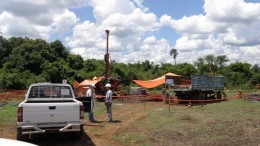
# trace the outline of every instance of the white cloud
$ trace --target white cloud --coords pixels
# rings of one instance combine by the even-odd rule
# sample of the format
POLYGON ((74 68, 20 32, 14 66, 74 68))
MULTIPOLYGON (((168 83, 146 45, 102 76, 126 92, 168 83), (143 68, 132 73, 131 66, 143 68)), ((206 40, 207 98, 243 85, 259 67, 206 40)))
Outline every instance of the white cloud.
POLYGON ((133 0, 133 2, 138 6, 136 7, 140 8, 145 12, 146 12, 150 9, 146 7, 142 4, 143 2, 143 0, 133 0))
POLYGON ((93 46, 94 48, 97 43, 101 43, 103 40, 101 30, 99 27, 95 27, 97 26, 93 23, 88 22, 90 21, 86 21, 82 23, 77 25, 73 28, 73 35, 69 37, 66 38, 67 41, 69 46, 73 48, 82 47, 87 47, 85 48, 91 47, 93 46))
POLYGON ((182 33, 185 34, 208 34, 216 32, 222 32, 225 27, 225 24, 220 23, 211 21, 211 20, 206 17, 202 15, 195 15, 193 16, 188 17, 184 17, 181 19, 176 21, 174 27, 177 31, 182 33))
POLYGON ((260 56, 259 58, 260 52, 260 45, 255 45, 257 46, 253 46, 241 47, 240 50, 241 51, 243 52, 243 56, 240 58, 239 59, 245 62, 248 62, 248 60, 253 60, 253 61, 249 63, 260 64, 260 56))
POLYGON ((229 22, 240 22, 245 23, 249 21, 253 21, 260 18, 260 3, 247 3, 243 0, 205 0, 204 9, 207 17, 217 21, 221 21, 226 23, 229 22))
POLYGON ((34 24, 36 25, 31 25, 31 23, 26 19, 19 17, 14 16, 8 12, 5 11, 1 13, 0 18, 0 29, 2 33, 2 35, 7 37, 16 36, 28 36, 34 38, 42 38, 47 39, 49 36, 50 31, 51 33, 51 28, 49 25, 48 27, 40 25, 34 24))
MULTIPOLYGON (((99 24, 99 23, 94 24, 87 21, 76 25, 73 30, 73 35, 67 38, 68 45, 73 48, 84 47, 87 52, 92 55, 85 56, 85 59, 95 56, 94 54, 105 54, 106 40, 105 29, 110 29, 109 45, 109 49, 112 59, 121 62, 125 62, 126 60, 132 62, 136 62, 144 59, 136 56, 133 60, 134 53, 140 55, 139 51, 143 57, 145 51, 142 51, 143 44, 142 39, 147 33, 151 33, 157 31, 160 25, 155 14, 151 13, 147 13, 136 7, 131 13, 120 13, 116 12, 110 15, 99 24), (88 51, 90 47, 97 48, 92 52, 88 51)), ((154 43, 157 43, 156 37, 152 36, 155 41, 154 43)), ((103 59, 103 55, 99 55, 99 59, 103 59)), ((78 51, 74 49, 72 50, 75 54, 78 51)), ((149 56, 145 57, 148 61, 149 56)), ((99 11, 93 11, 97 13, 99 11)), ((94 15, 100 15, 99 13, 94 15)), ((161 58, 165 58, 162 55, 161 58)), ((132 5, 129 6, 132 7, 132 5)))
POLYGON ((36 0, 38 1, 30 0, 26 0, 22 1, 18 0, 2 0, 0 7, 0 28, 2 35, 7 37, 14 36, 27 36, 33 38, 39 38, 48 39, 53 31, 60 33, 66 33, 72 25, 74 25, 78 20, 77 16, 72 12, 67 9, 71 7, 76 7, 85 2, 81 0, 76 2, 72 0, 50 1, 52 0, 36 0))
POLYGON ((183 52, 189 52, 201 49, 205 49, 205 47, 201 48, 201 46, 205 44, 205 41, 198 39, 190 39, 186 36, 182 36, 184 37, 179 38, 176 42, 175 48, 178 48, 178 51, 183 52))
POLYGON ((259 30, 260 22, 260 18, 259 20, 244 24, 242 23, 236 23, 231 26, 227 29, 227 32, 223 34, 223 39, 226 44, 238 46, 249 46, 256 45, 260 43, 260 28, 259 30))
POLYGON ((176 20, 172 19, 172 17, 166 14, 165 14, 161 16, 160 18, 160 22, 162 25, 171 26, 169 27, 174 27, 174 26, 176 22, 176 20))
POLYGON ((155 14, 151 13, 145 13, 138 8, 137 8, 130 14, 126 14, 116 13, 111 15, 106 19, 102 22, 102 25, 110 29, 114 32, 114 34, 120 37, 126 37, 132 34, 133 33, 142 33, 146 32, 153 31, 157 30, 159 26, 159 23, 157 22, 157 18, 155 14))
POLYGON ((53 25, 55 28, 55 29, 57 32, 63 34, 61 33, 66 33, 70 28, 72 26, 78 22, 79 20, 75 14, 67 9, 64 9, 64 12, 55 16, 54 15, 53 21, 53 25))
MULTIPOLYGON (((163 26, 169 26, 177 31, 181 36, 176 42, 174 47, 178 49, 179 53, 177 58, 177 62, 189 62, 191 63, 198 58, 209 54, 222 55, 226 55, 232 61, 236 61, 244 55, 246 49, 241 49, 241 47, 248 48, 249 46, 251 50, 258 49, 255 45, 259 44, 260 33, 258 28, 259 24, 259 13, 254 12, 258 10, 259 4, 246 3, 241 0, 237 3, 233 0, 226 2, 227 1, 211 0, 205 0, 205 14, 185 16, 180 19, 176 20, 167 14, 161 16, 159 20, 157 19, 156 15, 146 10, 142 9, 142 1, 135 0, 131 1, 123 0, 125 1, 112 0, 110 4, 92 1, 93 11, 97 21, 92 30, 98 29, 98 33, 104 34, 104 30, 107 29, 111 30, 110 49, 113 60, 121 62, 134 62, 148 60, 158 63, 163 62, 171 62, 173 61, 169 54, 169 49, 171 48, 167 40, 163 39, 157 40, 154 32, 158 31, 163 26), (254 11, 250 11, 251 7, 254 11), (125 5, 118 5, 122 3, 125 5)), ((89 33, 96 41, 98 45, 94 45, 97 51, 105 48, 105 36, 94 34, 90 31, 89 33)), ((247 58, 245 61, 254 63, 258 63, 257 60, 247 58)), ((73 36, 82 42, 84 38, 73 36)), ((82 45, 78 45, 76 43, 73 45, 83 47, 82 45)), ((88 45, 85 44, 87 50, 88 45)))
POLYGON ((204 7, 205 11, 205 15, 195 15, 186 17, 186 16, 178 20, 174 20, 174 19, 167 15, 162 16, 160 20, 163 25, 167 25, 173 28, 182 35, 176 42, 175 46, 180 52, 178 58, 190 62, 194 61, 196 59, 190 59, 190 55, 197 56, 196 58, 204 56, 208 54, 221 55, 226 55, 232 62, 237 61, 246 61, 253 64, 260 64, 259 59, 254 59, 260 56, 259 48, 260 40, 260 28, 259 30, 260 22, 260 3, 247 3, 242 0, 230 0, 226 1, 214 0, 205 0, 205 4, 204 7), (250 54, 245 50, 250 49, 253 54, 250 54), (246 55, 251 57, 243 57, 246 55))
POLYGON ((151 36, 146 38, 145 38, 143 42, 145 43, 143 44, 152 44, 156 43, 156 37, 155 36, 151 36))
POLYGON ((86 59, 92 58, 103 59, 106 47, 106 40, 105 29, 111 30, 110 36, 109 49, 112 60, 126 63, 149 60, 155 63, 168 62, 172 64, 173 60, 169 53, 171 46, 169 45, 171 40, 164 39, 163 36, 158 37, 157 35, 163 27, 168 26, 175 30, 180 36, 176 41, 174 46, 179 52, 176 63, 187 62, 193 63, 197 58, 208 54, 223 55, 227 55, 231 62, 240 60, 255 64, 259 64, 259 59, 260 54, 259 49, 260 39, 260 3, 248 3, 243 0, 205 0, 204 9, 204 14, 184 16, 180 19, 176 19, 168 14, 164 14, 158 19, 155 13, 148 11, 149 7, 143 5, 143 0, 108 0, 104 1, 98 0, 61 0, 57 1, 47 0, 25 0, 21 1, 17 0, 2 0, 0 7, 0 29, 1 35, 8 37, 13 36, 28 36, 34 38, 41 38, 48 39, 52 33, 56 33, 66 35, 66 42, 71 49, 73 53, 80 54, 86 59), (79 17, 69 9, 71 8, 76 9, 81 7, 92 7, 95 20, 95 22, 85 21, 79 21, 79 17), (68 31, 73 34, 67 33, 68 31))
POLYGON ((164 25, 169 26, 175 29, 175 30, 183 35, 197 35, 198 38, 198 35, 203 35, 212 33, 217 32, 223 32, 226 27, 226 24, 213 21, 203 15, 195 15, 187 17, 185 16, 182 18, 178 20, 175 20, 171 18, 171 17, 167 15, 163 15, 160 19, 160 22, 164 25))
POLYGON ((146 60, 151 61, 149 62, 159 63, 164 62, 173 63, 173 60, 169 54, 170 50, 170 47, 168 41, 164 39, 156 40, 157 39, 153 36, 151 36, 144 39, 144 43, 141 45, 140 50, 132 52, 127 55, 124 55, 124 59, 122 61, 134 63, 132 62, 138 62, 138 61, 142 62, 146 60))
POLYGON ((123 14, 131 14, 134 9, 135 8, 132 2, 128 0, 107 0, 103 1, 99 0, 90 0, 89 3, 93 8, 93 12, 96 19, 97 23, 100 23, 112 14, 118 13, 123 14))

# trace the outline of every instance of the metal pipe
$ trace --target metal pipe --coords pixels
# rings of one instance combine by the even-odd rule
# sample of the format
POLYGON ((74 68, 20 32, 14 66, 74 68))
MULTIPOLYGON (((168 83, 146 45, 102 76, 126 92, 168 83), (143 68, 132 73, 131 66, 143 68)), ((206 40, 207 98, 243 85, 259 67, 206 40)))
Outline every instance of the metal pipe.
POLYGON ((105 75, 106 79, 109 78, 110 69, 109 66, 109 55, 108 51, 109 45, 109 35, 110 31, 109 30, 105 30, 105 31, 107 35, 107 43, 106 48, 107 46, 106 51, 105 59, 106 65, 106 74, 105 75))
POLYGON ((108 47, 109 41, 109 35, 110 31, 109 30, 105 30, 107 35, 107 45, 105 46, 107 46, 106 50, 106 54, 108 54, 108 49, 109 45, 108 47))

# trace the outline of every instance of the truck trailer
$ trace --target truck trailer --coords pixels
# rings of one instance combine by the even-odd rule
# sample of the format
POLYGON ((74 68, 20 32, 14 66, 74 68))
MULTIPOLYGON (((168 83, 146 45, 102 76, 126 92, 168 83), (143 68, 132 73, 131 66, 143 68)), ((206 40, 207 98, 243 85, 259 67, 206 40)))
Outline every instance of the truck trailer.
POLYGON ((175 96, 179 101, 184 100, 195 100, 200 101, 198 100, 218 99, 222 99, 227 97, 225 92, 224 91, 224 85, 223 81, 224 77, 221 75, 214 76, 208 75, 193 75, 190 77, 185 76, 175 77, 173 78, 174 82, 174 84, 171 88, 172 90, 175 94, 175 96))

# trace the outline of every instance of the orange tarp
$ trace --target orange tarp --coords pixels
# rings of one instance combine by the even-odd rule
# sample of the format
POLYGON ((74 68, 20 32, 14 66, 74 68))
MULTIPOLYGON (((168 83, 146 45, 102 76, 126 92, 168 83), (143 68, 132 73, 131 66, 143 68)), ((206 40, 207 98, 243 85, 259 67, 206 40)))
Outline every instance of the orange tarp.
POLYGON ((158 86, 162 84, 165 84, 165 75, 172 76, 179 76, 179 75, 171 73, 168 73, 160 77, 153 80, 146 80, 148 81, 140 80, 133 80, 134 82, 141 86, 145 88, 153 88, 158 86))
POLYGON ((101 80, 85 80, 81 82, 80 85, 90 85, 94 84, 94 85, 101 80))
POLYGON ((74 81, 73 88, 77 88, 80 84, 75 80, 74 81))
MULTIPOLYGON (((94 85, 98 82, 103 78, 105 77, 97 77, 99 78, 95 77, 94 76, 93 80, 85 80, 80 83, 78 83, 78 82, 74 80, 74 83, 73 88, 76 88, 81 85, 90 85, 94 84, 94 85)), ((84 91, 85 91, 89 88, 87 87, 82 87, 84 88, 77 89, 77 95, 82 96, 84 91)))
POLYGON ((73 87, 76 88, 81 85, 90 85, 94 84, 94 85, 98 82, 103 78, 105 77, 97 77, 99 78, 95 77, 94 76, 93 80, 86 80, 88 79, 85 80, 80 83, 78 83, 78 82, 74 80, 74 84, 73 87))

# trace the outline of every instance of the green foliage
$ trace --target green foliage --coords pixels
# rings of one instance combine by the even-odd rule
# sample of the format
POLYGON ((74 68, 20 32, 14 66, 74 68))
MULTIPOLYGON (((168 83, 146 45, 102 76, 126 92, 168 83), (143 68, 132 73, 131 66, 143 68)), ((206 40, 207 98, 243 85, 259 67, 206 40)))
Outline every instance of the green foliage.
MULTIPOLYGON (((53 42, 49 43, 41 39, 29 39, 31 38, 13 37, 7 39, 0 36, 0 89, 26 89, 31 83, 40 82, 53 82, 57 83, 62 82, 63 79, 67 79, 69 83, 73 84, 73 80, 80 82, 86 79, 91 79, 96 76, 97 77, 104 76, 105 72, 105 64, 103 60, 90 59, 84 60, 80 55, 70 54, 67 48, 65 48, 61 41, 57 40, 53 42)), ((169 63, 154 64, 154 63, 147 60, 143 62, 131 63, 127 64, 123 63, 119 63, 112 61, 110 65, 110 69, 111 78, 119 79, 125 87, 129 88, 133 84, 132 80, 150 80, 161 76, 169 72, 190 77, 193 74, 221 74, 225 76, 225 86, 228 88, 232 88, 237 87, 245 89, 251 88, 260 83, 260 69, 259 65, 253 65, 246 63, 237 62, 226 65, 228 59, 225 55, 215 56, 211 54, 197 59, 194 64, 184 63, 173 65, 169 63)), ((171 52, 171 55, 176 58, 178 54, 177 50, 173 48, 171 52)))
POLYGON ((196 73, 196 70, 193 65, 186 63, 182 63, 184 64, 180 64, 173 66, 173 71, 171 71, 177 74, 187 76, 191 76, 191 75, 196 73))
POLYGON ((28 87, 31 83, 40 82, 60 82, 64 79, 69 79, 71 83, 74 78, 75 72, 83 67, 83 59, 79 56, 70 54, 60 41, 49 43, 44 40, 38 39, 34 40, 27 38, 13 37, 7 40, 0 38, 1 54, 5 55, 0 57, 6 58, 0 65, 2 67, 0 77, 0 87, 2 88, 23 89, 28 87), (2 46, 6 46, 4 50, 2 46))
POLYGON ((67 58, 67 62, 70 68, 77 70, 79 70, 83 68, 84 66, 83 62, 84 64, 83 58, 79 55, 69 54, 67 58))
POLYGON ((254 85, 260 84, 260 73, 257 73, 253 74, 252 78, 250 80, 251 84, 254 85))
POLYGON ((52 49, 55 54, 56 57, 60 57, 61 58, 66 59, 69 54, 65 47, 63 45, 61 41, 57 40, 51 43, 50 44, 51 49, 52 49))
POLYGON ((198 72, 198 74, 206 74, 217 73, 217 74, 221 73, 223 68, 226 63, 227 62, 229 61, 227 57, 225 55, 215 56, 212 54, 208 54, 210 55, 207 55, 203 57, 196 59, 198 60, 194 62, 194 66, 197 68, 198 72))
POLYGON ((235 86, 239 86, 241 84, 246 84, 252 78, 253 74, 252 70, 250 69, 251 65, 247 63, 236 62, 231 64, 230 65, 225 67, 224 70, 225 70, 225 74, 224 74, 227 79, 227 82, 232 85, 235 86))

